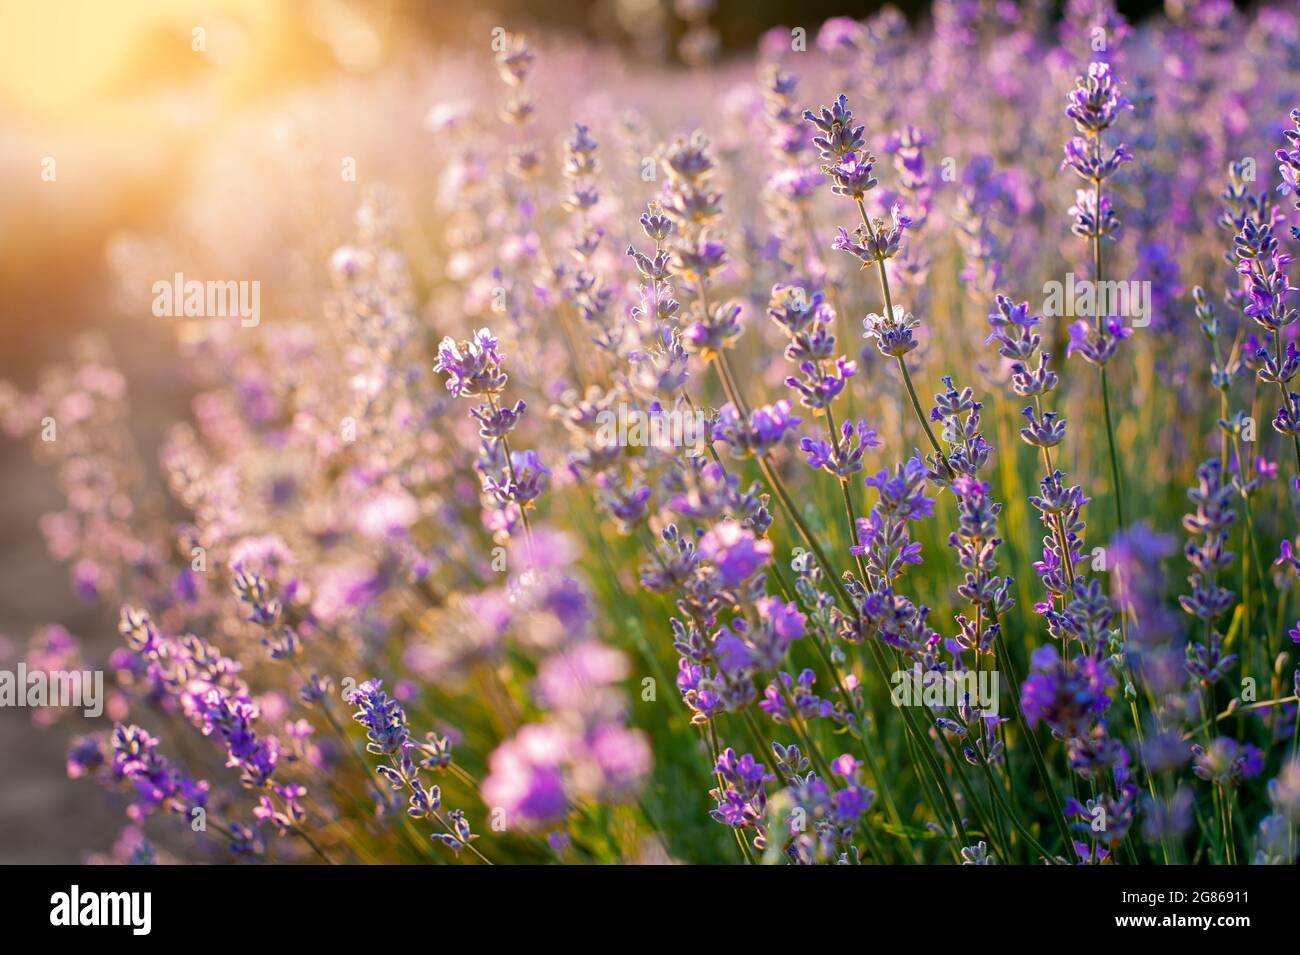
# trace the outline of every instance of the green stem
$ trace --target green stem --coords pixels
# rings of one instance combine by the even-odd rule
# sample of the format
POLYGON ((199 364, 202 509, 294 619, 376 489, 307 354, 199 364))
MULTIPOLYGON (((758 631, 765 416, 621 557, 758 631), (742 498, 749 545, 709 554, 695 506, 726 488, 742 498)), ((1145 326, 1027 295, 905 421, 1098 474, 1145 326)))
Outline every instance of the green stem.
MULTIPOLYGON (((1117 523, 1116 532, 1125 527, 1123 501, 1123 493, 1112 421, 1106 366, 1100 366, 1100 383, 1114 491, 1117 523)), ((1098 289, 1102 287, 1103 277, 1102 236, 1102 180, 1099 176, 1094 179, 1094 191, 1095 209, 1093 231, 1094 278, 1098 289)), ((1102 148, 1101 135, 1098 131, 1091 134, 1098 162, 1100 162, 1102 148)), ((1099 335, 1104 329, 1104 317, 1098 307, 1094 325, 1099 335)))
MULTIPOLYGON (((949 477, 953 476, 921 405, 903 357, 899 354, 896 359, 915 414, 937 459, 937 463, 949 477)), ((893 320, 894 310, 885 259, 878 257, 877 264, 886 317, 889 322, 893 320)), ((856 197, 856 203, 866 234, 874 240, 875 236, 874 230, 866 213, 864 201, 861 197, 856 197)))
MULTIPOLYGON (((1022 735, 1026 738, 1040 781, 1051 804, 1053 818, 1060 831, 1066 849, 1071 845, 1072 837, 1068 822, 1047 768, 1038 739, 1024 717, 1019 692, 1019 680, 1000 626, 995 643, 995 649, 1009 677, 1008 686, 1011 693, 1013 706, 1022 735)), ((998 622, 995 616, 994 623, 998 622)))

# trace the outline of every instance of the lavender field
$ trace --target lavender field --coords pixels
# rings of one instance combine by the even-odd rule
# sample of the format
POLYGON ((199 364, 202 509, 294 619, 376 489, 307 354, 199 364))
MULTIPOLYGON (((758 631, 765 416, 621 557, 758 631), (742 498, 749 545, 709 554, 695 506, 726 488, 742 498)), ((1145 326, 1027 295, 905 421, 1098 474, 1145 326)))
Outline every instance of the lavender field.
MULTIPOLYGON (((0 435, 10 492, 7 566, 67 597, 0 613, 0 694, 6 737, 66 768, 29 803, 51 841, 25 847, 22 860, 115 863, 1293 865, 1300 815, 1300 393, 1300 227, 1300 7, 1185 0, 1131 23, 1107 0, 1046 4, 939 0, 915 22, 894 10, 799 25, 797 3, 744 51, 723 45, 709 0, 621 5, 646 13, 620 43, 483 13, 448 40, 415 44, 391 64, 301 86, 227 116, 193 143, 165 213, 115 225, 92 254, 104 281, 76 305, 77 319, 0 382, 0 435), (56 841, 71 816, 77 843, 56 841)), ((222 36, 185 30, 175 41, 193 56, 216 55, 222 36)), ((20 175, 58 188, 38 148, 20 175)), ((6 833, 37 824, 13 811, 6 833)))

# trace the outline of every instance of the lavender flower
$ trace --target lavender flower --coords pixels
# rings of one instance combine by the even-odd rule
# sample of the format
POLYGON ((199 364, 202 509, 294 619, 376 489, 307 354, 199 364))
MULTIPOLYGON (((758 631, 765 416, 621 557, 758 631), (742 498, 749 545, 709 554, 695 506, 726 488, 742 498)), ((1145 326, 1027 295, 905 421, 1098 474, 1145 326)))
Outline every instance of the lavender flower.
POLYGON ((781 400, 774 404, 754 409, 746 420, 740 416, 733 404, 727 403, 720 411, 718 420, 713 429, 713 440, 727 444, 735 457, 763 456, 782 444, 787 436, 796 429, 801 419, 791 414, 791 406, 789 400, 781 400))
POLYGON ((1259 776, 1263 769, 1263 758, 1259 750, 1251 744, 1239 744, 1231 738, 1219 737, 1211 741, 1208 748, 1193 744, 1192 750, 1194 758, 1193 771, 1198 777, 1224 786, 1235 785, 1241 781, 1259 776))
POLYGON ((750 578, 765 564, 772 554, 772 543, 768 540, 760 540, 733 521, 728 521, 715 526, 700 540, 699 551, 700 555, 714 564, 725 586, 734 586, 750 578))
POLYGON ((894 305, 892 315, 886 316, 871 313, 864 319, 865 337, 874 340, 879 351, 885 356, 899 358, 914 350, 919 344, 912 334, 920 323, 900 305, 894 305))
POLYGON ((1123 111, 1133 106, 1119 91, 1119 84, 1114 78, 1110 64, 1102 61, 1095 61, 1089 64, 1087 75, 1076 79, 1076 88, 1069 93, 1066 113, 1075 123, 1080 131, 1094 134, 1109 128, 1118 118, 1123 111))
POLYGON ((507 378, 501 368, 501 358, 497 350, 498 340, 484 327, 476 331, 473 340, 457 342, 449 336, 444 338, 439 348, 439 358, 433 370, 448 374, 447 388, 455 397, 492 396, 499 394, 506 384, 507 378))
POLYGON ((715 771, 723 786, 710 792, 718 806, 709 813, 716 821, 736 829, 756 829, 755 847, 761 850, 767 841, 763 822, 767 806, 766 785, 777 777, 766 772, 763 764, 756 762, 751 754, 738 755, 729 747, 719 755, 715 771))

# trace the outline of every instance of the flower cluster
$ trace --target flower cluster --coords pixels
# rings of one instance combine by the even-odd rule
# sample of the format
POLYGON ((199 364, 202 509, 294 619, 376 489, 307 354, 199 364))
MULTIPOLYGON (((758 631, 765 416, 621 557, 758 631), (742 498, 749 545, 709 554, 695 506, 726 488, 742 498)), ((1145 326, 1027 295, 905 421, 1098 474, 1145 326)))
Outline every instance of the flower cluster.
POLYGON ((32 628, 0 649, 53 693, 73 670, 108 675, 101 717, 75 707, 33 707, 33 725, 55 736, 78 720, 64 767, 124 797, 125 829, 104 836, 95 861, 986 863, 1294 863, 1300 810, 1293 594, 1300 574, 1300 293, 1291 283, 1300 236, 1287 196, 1300 191, 1300 109, 1277 138, 1300 77, 1300 14, 1282 4, 1247 12, 1221 2, 1191 3, 1131 26, 1109 0, 1070 2, 1057 19, 1035 5, 940 1, 918 27, 894 10, 764 35, 752 59, 722 59, 709 1, 676 3, 685 70, 659 66, 663 10, 639 4, 633 67, 619 50, 494 29, 490 49, 429 60, 414 87, 381 70, 302 94, 357 150, 364 186, 327 190, 305 156, 335 154, 318 123, 289 124, 281 137, 237 136, 257 228, 231 206, 225 175, 196 175, 156 234, 116 232, 107 261, 132 315, 154 278, 179 272, 263 276, 266 320, 249 326, 186 305, 147 350, 112 321, 26 390, 0 383, 0 427, 30 441, 57 503, 38 522, 50 556, 69 565, 72 595, 118 618, 118 645, 103 648, 93 623, 32 628), (177 414, 156 395, 176 377, 192 398, 177 414), (157 448, 162 480, 150 480, 135 443, 157 448), (1062 240, 1081 250, 1079 271, 1061 275, 1062 240), (1067 229, 1062 175, 1074 182, 1067 229))

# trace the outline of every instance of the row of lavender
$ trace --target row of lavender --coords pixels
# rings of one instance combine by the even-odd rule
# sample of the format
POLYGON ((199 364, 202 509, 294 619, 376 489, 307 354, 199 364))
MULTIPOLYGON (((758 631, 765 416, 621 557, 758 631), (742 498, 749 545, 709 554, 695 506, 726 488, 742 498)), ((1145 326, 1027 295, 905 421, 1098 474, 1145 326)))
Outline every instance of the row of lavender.
MULTIPOLYGON (((78 592, 122 607, 110 728, 74 739, 68 769, 127 795, 120 857, 350 861, 1185 862, 1293 862, 1300 810, 1292 543, 1300 491, 1300 404, 1288 217, 1299 164, 1300 19, 1278 8, 1245 19, 1224 2, 1182 3, 1167 20, 1133 29, 1104 2, 1074 3, 1058 27, 1033 8, 942 2, 923 32, 893 14, 827 23, 807 50, 798 29, 771 30, 753 61, 677 75, 633 70, 582 48, 536 52, 520 36, 496 31, 478 54, 470 100, 439 102, 422 159, 438 188, 370 193, 323 281, 309 272, 283 301, 304 304, 253 328, 202 314, 184 321, 181 348, 200 388, 192 420, 170 431, 161 457, 172 503, 155 503, 131 451, 124 379, 94 345, 35 394, 4 393, 5 425, 53 463, 68 507, 42 520, 53 555, 71 562, 78 592), (502 84, 485 95, 489 55, 502 84)), ((81 667, 79 643, 55 628, 37 636, 27 658, 48 671, 81 667)))

